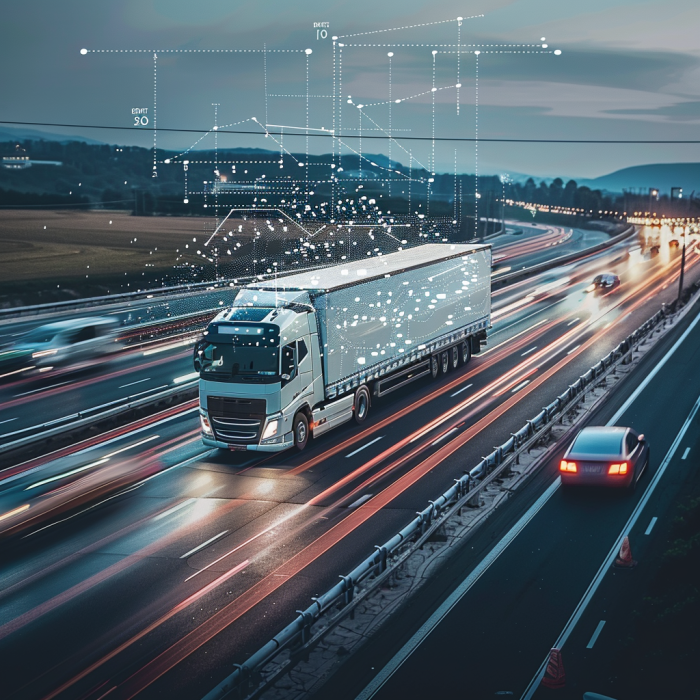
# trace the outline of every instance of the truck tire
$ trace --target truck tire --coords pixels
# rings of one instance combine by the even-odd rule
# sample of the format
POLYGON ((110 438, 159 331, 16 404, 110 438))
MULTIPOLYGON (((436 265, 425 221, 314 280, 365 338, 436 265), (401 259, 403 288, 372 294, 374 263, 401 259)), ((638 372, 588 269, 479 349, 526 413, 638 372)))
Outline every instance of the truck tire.
POLYGON ((461 362, 463 365, 467 364, 471 357, 471 349, 469 341, 464 341, 460 347, 461 362))
POLYGON ((443 375, 446 374, 449 368, 449 351, 443 351, 440 357, 441 371, 443 375))
POLYGON ((367 418, 370 408, 370 393, 368 387, 363 385, 359 387, 355 393, 354 402, 354 411, 353 411, 355 422, 359 424, 363 423, 367 418))
POLYGON ((298 412, 295 417, 293 423, 294 445, 300 451, 304 449, 308 441, 309 435, 308 417, 302 412, 298 412))
POLYGON ((434 380, 438 378, 440 365, 439 360, 437 355, 432 355, 431 357, 430 364, 431 376, 434 380))
POLYGON ((458 368, 459 364, 460 358, 459 348, 456 346, 450 349, 451 357, 451 365, 453 370, 458 368))

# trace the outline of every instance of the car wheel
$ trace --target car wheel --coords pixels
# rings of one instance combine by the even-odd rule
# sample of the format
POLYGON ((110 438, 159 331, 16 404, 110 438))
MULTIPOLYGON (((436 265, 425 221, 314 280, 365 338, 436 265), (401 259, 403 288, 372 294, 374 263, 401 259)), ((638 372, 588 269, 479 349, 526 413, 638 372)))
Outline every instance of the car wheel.
POLYGON ((357 424, 363 423, 367 418, 370 408, 370 393, 368 387, 363 385, 359 387, 355 393, 354 404, 354 418, 357 424))
POLYGON ((469 341, 466 341, 461 344, 460 349, 461 359, 462 365, 467 364, 470 359, 471 355, 471 349, 469 341))
POLYGON ((309 430, 308 419, 304 413, 300 412, 295 416, 293 425, 294 443, 296 448, 300 451, 304 449, 308 441, 309 435, 309 430))
POLYGON ((459 348, 455 346, 451 350, 451 363, 453 369, 457 369, 459 365, 459 360, 460 356, 459 352, 459 348))
POLYGON ((439 373, 439 367, 440 367, 438 358, 435 354, 431 357, 430 364, 431 376, 434 380, 438 377, 439 373))
POLYGON ((443 351, 441 354, 440 361, 442 374, 447 374, 449 367, 449 355, 448 351, 443 351))

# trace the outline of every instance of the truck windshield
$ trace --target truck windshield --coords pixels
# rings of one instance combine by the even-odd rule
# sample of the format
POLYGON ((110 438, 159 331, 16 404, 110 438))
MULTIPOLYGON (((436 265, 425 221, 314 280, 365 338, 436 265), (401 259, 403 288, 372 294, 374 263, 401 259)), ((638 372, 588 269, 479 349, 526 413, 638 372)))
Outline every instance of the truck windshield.
POLYGON ((268 382, 279 381, 280 362, 279 329, 273 326, 240 323, 235 325, 221 324, 210 326, 210 330, 198 344, 195 350, 196 361, 194 366, 200 365, 200 376, 204 379, 235 382, 245 381, 268 382))

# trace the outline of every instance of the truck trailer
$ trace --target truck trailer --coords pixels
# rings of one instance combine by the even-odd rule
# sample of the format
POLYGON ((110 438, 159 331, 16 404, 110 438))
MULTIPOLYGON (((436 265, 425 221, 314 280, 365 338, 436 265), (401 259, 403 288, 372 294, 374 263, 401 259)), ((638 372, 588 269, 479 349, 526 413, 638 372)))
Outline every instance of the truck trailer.
POLYGON ((202 438, 205 445, 231 450, 280 451, 294 446, 303 450, 310 436, 318 436, 352 419, 361 424, 367 419, 374 397, 382 397, 424 376, 438 377, 467 363, 483 346, 490 323, 491 291, 491 249, 489 245, 449 244, 428 244, 393 253, 251 283, 239 290, 232 307, 221 311, 209 324, 194 349, 194 369, 200 373, 200 417, 202 438))

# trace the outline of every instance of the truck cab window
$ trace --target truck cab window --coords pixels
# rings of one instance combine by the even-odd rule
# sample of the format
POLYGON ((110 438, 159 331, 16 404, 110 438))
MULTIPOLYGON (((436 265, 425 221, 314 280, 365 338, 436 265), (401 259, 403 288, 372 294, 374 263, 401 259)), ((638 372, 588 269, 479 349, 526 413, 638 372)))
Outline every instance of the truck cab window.
POLYGON ((306 344, 304 340, 298 340, 297 343, 298 360, 298 364, 301 365, 305 358, 308 354, 308 350, 306 344))
POLYGON ((283 386, 290 381, 296 376, 296 370, 297 366, 296 359, 296 341, 283 347, 282 351, 281 366, 282 384, 283 386))

